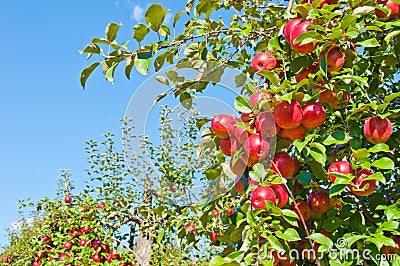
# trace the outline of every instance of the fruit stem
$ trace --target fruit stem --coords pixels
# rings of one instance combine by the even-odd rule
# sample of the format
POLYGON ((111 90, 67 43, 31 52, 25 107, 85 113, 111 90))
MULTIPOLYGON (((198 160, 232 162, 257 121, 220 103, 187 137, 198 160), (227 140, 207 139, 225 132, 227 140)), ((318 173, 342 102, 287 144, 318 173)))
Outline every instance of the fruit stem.
MULTIPOLYGON (((274 162, 271 162, 277 171, 278 175, 280 176, 283 181, 283 184, 287 191, 294 204, 295 209, 296 209, 301 220, 301 221, 306 233, 306 235, 311 246, 311 249, 314 250, 314 244, 312 240, 310 238, 310 234, 307 226, 303 216, 300 210, 297 205, 297 203, 293 194, 289 188, 287 184, 287 180, 282 176, 278 168, 275 164, 274 162)), ((319 261, 318 254, 316 254, 315 259, 317 266, 321 266, 320 262, 319 261)))

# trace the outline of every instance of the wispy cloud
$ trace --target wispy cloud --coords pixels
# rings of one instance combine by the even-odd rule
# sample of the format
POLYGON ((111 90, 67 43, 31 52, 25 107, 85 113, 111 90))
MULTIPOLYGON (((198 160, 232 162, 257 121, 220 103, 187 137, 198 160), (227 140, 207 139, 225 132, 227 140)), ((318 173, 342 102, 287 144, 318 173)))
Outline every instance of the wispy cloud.
POLYGON ((135 6, 134 4, 131 14, 131 19, 135 20, 136 22, 140 22, 143 18, 144 9, 138 4, 136 4, 135 6))

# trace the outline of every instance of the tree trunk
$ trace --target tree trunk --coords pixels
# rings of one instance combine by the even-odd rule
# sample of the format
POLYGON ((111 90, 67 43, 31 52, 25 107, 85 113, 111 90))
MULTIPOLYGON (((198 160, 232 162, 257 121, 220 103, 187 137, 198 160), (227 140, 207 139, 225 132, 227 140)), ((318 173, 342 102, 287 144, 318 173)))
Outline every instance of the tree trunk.
MULTIPOLYGON (((145 221, 140 225, 138 236, 136 243, 136 259, 139 265, 142 266, 146 266, 150 265, 150 258, 152 247, 153 242, 153 238, 151 236, 152 232, 151 231, 152 224, 148 224, 147 225, 145 221)), ((144 205, 148 206, 150 210, 151 207, 152 201, 152 195, 150 191, 145 189, 143 201, 144 205)))

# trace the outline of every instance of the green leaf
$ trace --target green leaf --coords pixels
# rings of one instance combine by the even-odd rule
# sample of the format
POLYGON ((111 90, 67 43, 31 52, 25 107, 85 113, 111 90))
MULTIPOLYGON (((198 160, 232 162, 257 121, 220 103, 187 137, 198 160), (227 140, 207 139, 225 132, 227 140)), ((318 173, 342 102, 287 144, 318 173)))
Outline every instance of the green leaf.
POLYGON ((237 111, 244 113, 248 113, 252 112, 252 106, 248 98, 243 96, 237 96, 234 102, 234 106, 237 111))
POLYGON ((281 231, 277 231, 276 233, 277 237, 288 241, 296 241, 301 240, 301 239, 298 233, 295 229, 291 228, 288 228, 283 234, 281 231))
POLYGON ((348 142, 351 138, 345 130, 340 129, 335 132, 327 137, 325 139, 322 143, 325 145, 340 144, 344 144, 348 142))
POLYGON ((163 76, 157 76, 155 79, 161 83, 166 85, 169 86, 169 81, 163 76))
POLYGON ((354 150, 352 149, 353 154, 355 159, 359 161, 361 161, 367 159, 369 157, 370 153, 367 149, 363 148, 362 149, 354 150))
POLYGON ((94 63, 88 67, 84 69, 81 73, 80 81, 83 88, 85 88, 85 84, 88 78, 95 68, 99 65, 100 65, 100 62, 96 62, 94 63))
POLYGON ((313 63, 312 59, 308 56, 300 56, 294 59, 290 62, 290 70, 294 73, 296 73, 301 70, 301 69, 310 65, 313 63))
POLYGON ((133 54, 132 56, 131 56, 126 60, 125 71, 125 75, 129 80, 130 78, 131 71, 134 65, 135 57, 133 54))
POLYGON ((329 197, 332 197, 341 193, 347 186, 346 184, 335 184, 337 185, 333 185, 329 191, 329 197))
POLYGON ((312 233, 309 238, 320 244, 321 244, 325 245, 329 247, 333 247, 333 243, 331 239, 330 239, 324 235, 320 233, 312 233))
POLYGON ((388 145, 384 143, 380 143, 375 145, 369 149, 368 148, 368 152, 374 153, 383 152, 390 152, 389 146, 388 145))
POLYGON ((107 68, 105 72, 105 76, 108 81, 112 83, 114 83, 114 77, 115 69, 118 65, 118 63, 114 62, 111 66, 107 68))
POLYGON ((277 73, 271 71, 265 70, 261 70, 263 71, 259 71, 256 73, 266 78, 272 83, 277 86, 278 84, 279 86, 280 79, 277 73))
POLYGON ((346 243, 348 248, 352 248, 350 247, 356 242, 361 239, 364 239, 368 237, 364 235, 355 235, 353 236, 345 237, 342 239, 346 240, 345 244, 346 243))
POLYGON ((165 17, 165 14, 170 11, 168 9, 164 9, 161 4, 157 3, 156 4, 152 4, 147 10, 145 14, 145 19, 148 24, 149 24, 151 29, 157 32, 158 32, 162 25, 165 17))
POLYGON ((347 29, 352 23, 356 21, 357 17, 358 16, 350 15, 345 15, 341 21, 340 22, 340 27, 343 29, 347 29))
POLYGON ((236 87, 241 87, 245 84, 247 79, 247 75, 244 73, 242 73, 236 76, 235 77, 235 81, 236 87))
POLYGON ((148 73, 148 69, 150 65, 151 62, 151 58, 147 59, 143 59, 135 58, 134 60, 134 64, 138 72, 143 75, 147 75, 148 73))
POLYGON ((338 227, 339 228, 342 223, 341 219, 340 219, 337 217, 326 217, 328 218, 324 219, 323 225, 323 229, 330 233, 335 231, 338 227))
POLYGON ((307 171, 303 171, 304 170, 300 171, 300 172, 296 178, 296 181, 303 185, 308 186, 310 184, 312 175, 311 174, 311 173, 307 171))
POLYGON ((311 164, 311 168, 312 172, 316 177, 317 178, 321 180, 327 180, 327 175, 325 170, 320 163, 316 162, 317 161, 313 161, 309 164, 311 164))
POLYGON ((358 42, 355 44, 356 46, 371 47, 379 47, 380 45, 380 43, 375 39, 377 38, 370 38, 372 39, 363 40, 365 41, 358 42))
POLYGON ((215 256, 217 257, 213 257, 209 263, 209 266, 221 266, 226 264, 232 262, 232 259, 227 258, 223 258, 220 256, 215 256))
POLYGON ((180 102, 183 106, 185 109, 190 110, 190 109, 192 106, 193 102, 192 98, 194 98, 189 94, 191 93, 185 92, 184 92, 180 94, 180 99, 179 97, 180 102))
POLYGON ((150 31, 148 27, 145 25, 141 23, 139 24, 137 24, 133 27, 132 36, 135 39, 139 42, 141 42, 150 31))
POLYGON ((280 251, 284 251, 284 250, 281 243, 280 242, 275 236, 271 235, 270 235, 266 238, 269 245, 270 243, 270 248, 274 249, 272 250, 280 251))
POLYGON ((384 99, 385 103, 386 103, 390 102, 394 99, 398 97, 400 97, 400 92, 396 92, 396 93, 391 94, 387 96, 386 95, 384 99))
POLYGON ((310 155, 318 162, 322 165, 325 165, 326 159, 326 151, 325 147, 322 144, 314 142, 310 144, 311 148, 310 149, 310 155))
POLYGON ((107 25, 105 33, 106 37, 106 39, 110 42, 114 41, 116 39, 117 33, 119 29, 120 26, 122 26, 122 23, 117 24, 113 22, 107 25))
POLYGON ((251 227, 255 227, 254 221, 254 217, 252 212, 250 211, 248 211, 247 214, 246 219, 247 217, 247 222, 251 227))
POLYGON ((394 170, 394 163, 391 159, 387 157, 384 157, 377 160, 372 163, 372 166, 377 168, 382 169, 394 170))
POLYGON ((400 34, 400 30, 396 30, 398 31, 393 31, 386 35, 387 36, 383 39, 388 43, 396 36, 400 34))
POLYGON ((185 14, 185 11, 181 11, 177 13, 174 17, 173 23, 173 27, 175 27, 177 22, 182 15, 185 14))

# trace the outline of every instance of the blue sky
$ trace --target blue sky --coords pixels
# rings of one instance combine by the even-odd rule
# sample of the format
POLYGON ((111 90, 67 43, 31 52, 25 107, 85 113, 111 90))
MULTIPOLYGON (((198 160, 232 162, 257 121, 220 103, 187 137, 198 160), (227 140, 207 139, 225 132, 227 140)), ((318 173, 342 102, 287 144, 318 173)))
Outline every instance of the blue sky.
MULTIPOLYGON (((74 180, 83 180, 86 156, 84 152, 84 142, 90 139, 101 140, 101 134, 108 132, 120 135, 120 121, 135 89, 146 78, 137 73, 133 73, 131 82, 125 79, 121 68, 116 71, 115 85, 106 82, 99 70, 88 80, 85 92, 80 86, 79 77, 81 70, 90 64, 78 52, 94 37, 103 37, 106 25, 110 22, 123 23, 118 40, 122 42, 130 38, 132 26, 143 19, 144 10, 152 1, 111 0, 59 1, 4 1, 0 10, 0 35, 2 39, 0 46, 2 53, 0 61, 1 94, 0 99, 0 145, 1 149, 0 158, 0 207, 1 211, 0 228, 0 245, 6 243, 5 229, 17 219, 17 199, 30 198, 38 201, 46 196, 55 197, 56 181, 60 168, 70 169, 74 180)), ((174 13, 184 8, 185 0, 165 1, 159 1, 174 13)), ((167 20, 172 20, 171 16, 167 14, 167 20)), ((130 45, 135 45, 133 40, 130 45)))

